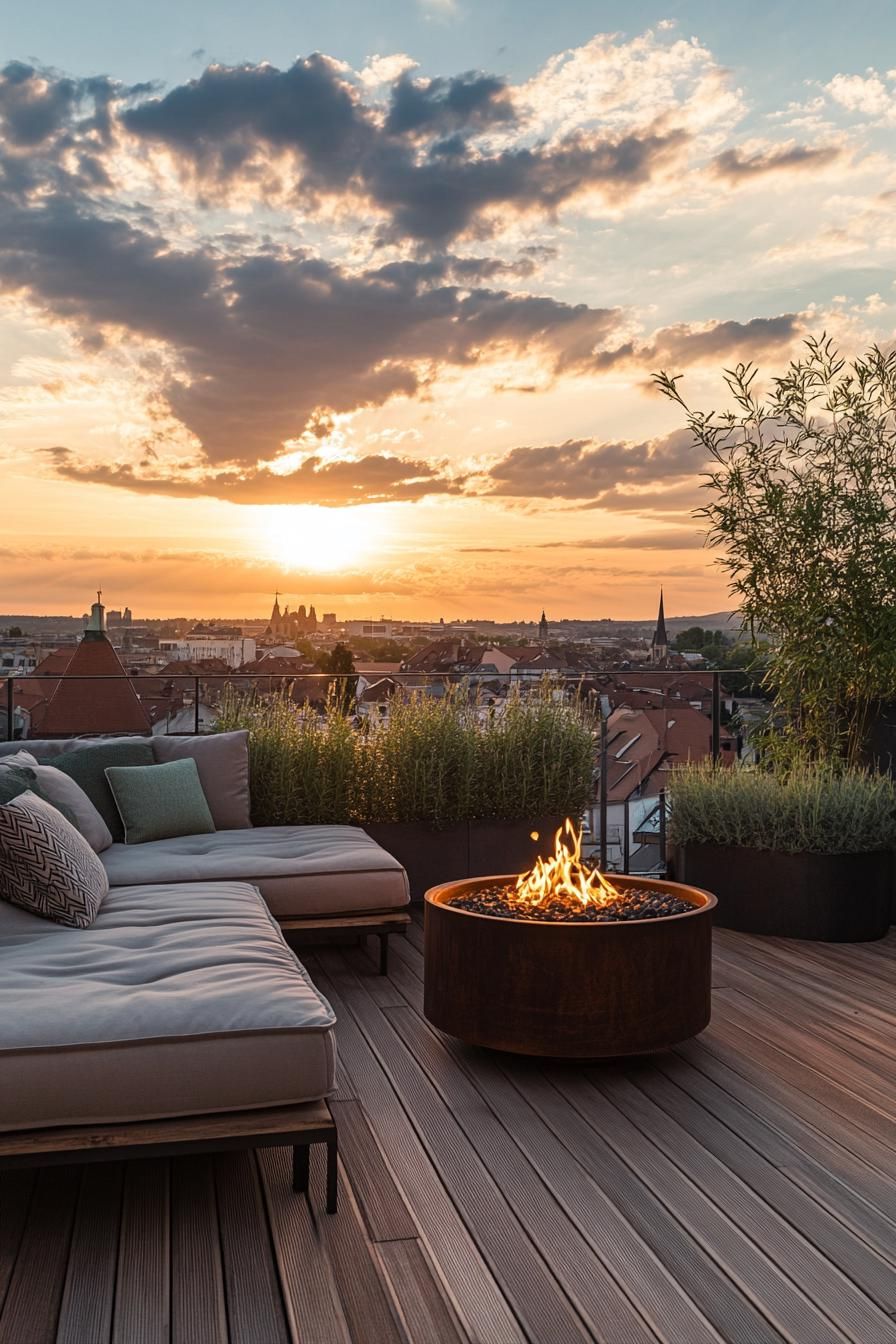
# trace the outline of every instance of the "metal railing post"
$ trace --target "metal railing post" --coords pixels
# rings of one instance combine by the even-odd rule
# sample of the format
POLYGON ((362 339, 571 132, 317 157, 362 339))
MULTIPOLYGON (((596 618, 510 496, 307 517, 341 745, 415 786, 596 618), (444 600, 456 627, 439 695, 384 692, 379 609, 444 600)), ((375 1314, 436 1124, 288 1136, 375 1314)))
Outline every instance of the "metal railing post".
POLYGON ((623 810, 624 816, 623 851, 623 873, 628 875, 630 867, 630 802, 628 797, 625 797, 623 810))
POLYGON ((659 793, 659 843, 660 859, 664 874, 667 868, 666 812, 666 791, 664 787, 659 793))
POLYGON ((199 701, 200 693, 200 683, 198 675, 194 679, 194 734, 199 736, 200 730, 200 705, 199 701))
POLYGON ((607 726, 606 719, 601 715, 600 744, 599 814, 600 818, 600 832, 599 863, 602 870, 606 869, 607 859, 607 820, 608 800, 607 767, 608 756, 607 749, 607 726))
POLYGON ((14 690, 13 677, 7 677, 6 697, 7 741, 14 741, 14 690))
POLYGON ((719 762, 721 752, 720 745, 721 702, 720 691, 720 674, 717 670, 712 673, 712 717, 711 740, 711 759, 715 765, 719 762))

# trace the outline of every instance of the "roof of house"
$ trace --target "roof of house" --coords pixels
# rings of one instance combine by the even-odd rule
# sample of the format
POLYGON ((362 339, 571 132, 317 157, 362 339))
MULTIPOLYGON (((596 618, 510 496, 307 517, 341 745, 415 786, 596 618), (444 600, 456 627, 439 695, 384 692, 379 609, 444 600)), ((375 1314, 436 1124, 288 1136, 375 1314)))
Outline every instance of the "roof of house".
POLYGON ((458 665, 469 666, 478 665, 482 655, 482 648, 461 638, 454 637, 436 640, 408 657, 404 664, 405 669, 413 671, 450 671, 458 665))
POLYGON ((74 651, 39 719, 39 730, 44 736, 126 732, 146 732, 150 725, 150 719, 109 640, 101 633, 89 630, 74 651), (110 678, 100 682, 94 678, 110 678))
MULTIPOLYGON (((660 708, 616 708, 610 716, 607 724, 608 780, 608 800, 619 803, 639 790, 642 794, 660 788, 657 773, 679 762, 702 760, 711 754, 713 728, 706 716, 683 701, 660 708)), ((719 742, 733 741, 730 731, 722 727, 719 742)), ((731 753, 722 756, 723 762, 730 764, 733 758, 731 753)))

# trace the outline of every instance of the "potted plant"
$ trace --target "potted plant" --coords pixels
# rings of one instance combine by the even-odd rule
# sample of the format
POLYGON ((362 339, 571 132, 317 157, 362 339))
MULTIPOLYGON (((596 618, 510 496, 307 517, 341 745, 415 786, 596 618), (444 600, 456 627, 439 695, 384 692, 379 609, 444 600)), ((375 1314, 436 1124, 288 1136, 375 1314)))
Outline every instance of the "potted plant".
POLYGON ((853 768, 805 762, 771 768, 714 766, 707 762, 679 766, 671 776, 669 829, 670 861, 676 880, 711 891, 717 898, 716 923, 748 933, 839 942, 869 941, 884 937, 889 927, 893 850, 896 845, 896 794, 891 778, 853 768))
POLYGON ((547 683, 525 694, 513 691, 506 700, 489 708, 461 686, 439 696, 415 691, 394 695, 386 719, 355 725, 334 697, 322 715, 283 696, 227 695, 219 719, 218 729, 248 728, 253 822, 257 825, 335 823, 360 825, 406 867, 414 899, 440 882, 497 872, 523 871, 553 848, 554 833, 567 815, 578 816, 592 794, 594 748, 591 721, 585 706, 558 697, 547 683))
POLYGON ((763 658, 763 682, 775 695, 774 729, 763 749, 794 748, 819 760, 842 758, 854 766, 874 762, 893 768, 896 686, 896 350, 875 347, 848 362, 825 335, 805 341, 805 353, 759 391, 756 367, 742 363, 725 373, 728 408, 716 413, 691 408, 680 389, 681 377, 656 373, 656 387, 683 411, 694 441, 695 466, 704 468, 705 504, 695 513, 706 525, 707 544, 716 549, 744 626, 755 640, 763 632, 770 641, 763 658))

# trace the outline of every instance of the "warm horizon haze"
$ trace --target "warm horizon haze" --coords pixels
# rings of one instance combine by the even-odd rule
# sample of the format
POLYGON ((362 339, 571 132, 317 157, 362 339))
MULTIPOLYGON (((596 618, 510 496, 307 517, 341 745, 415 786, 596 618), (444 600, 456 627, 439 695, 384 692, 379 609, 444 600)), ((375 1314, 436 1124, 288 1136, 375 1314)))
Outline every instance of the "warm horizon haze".
POLYGON ((896 28, 891 4, 869 0, 860 17, 836 3, 741 8, 700 0, 671 4, 445 0, 340 1, 307 9, 264 0, 250 7, 159 0, 151 7, 86 0, 78 7, 40 1, 5 15, 0 48, 0 438, 6 501, 0 610, 77 614, 100 586, 108 603, 147 618, 169 614, 266 615, 274 592, 349 617, 536 619, 652 618, 662 583, 670 617, 728 609, 725 582, 694 518, 704 463, 675 408, 651 387, 652 372, 680 373, 689 403, 719 409, 723 368, 752 359, 767 376, 782 369, 808 335, 829 332, 848 354, 894 338, 896 70, 885 65, 896 28))

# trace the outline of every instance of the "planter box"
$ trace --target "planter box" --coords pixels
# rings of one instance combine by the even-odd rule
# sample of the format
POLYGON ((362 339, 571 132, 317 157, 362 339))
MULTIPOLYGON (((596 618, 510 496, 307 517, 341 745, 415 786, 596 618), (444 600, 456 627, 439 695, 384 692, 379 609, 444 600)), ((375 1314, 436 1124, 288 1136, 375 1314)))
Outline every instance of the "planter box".
POLYGON ((887 851, 853 854, 792 854, 733 846, 689 845, 674 847, 670 855, 675 879, 712 892, 718 900, 714 921, 721 926, 752 934, 835 942, 874 941, 886 935, 890 921, 893 856, 887 851))
POLYGON ((478 821, 460 824, 440 830, 421 823, 392 823, 370 824, 364 828, 373 839, 402 863, 408 874, 412 900, 421 900, 429 888, 447 882, 476 876, 525 871, 531 867, 536 857, 553 853, 554 833, 562 823, 562 818, 538 818, 530 822, 478 821), (536 842, 530 837, 534 830, 540 838, 536 842))

